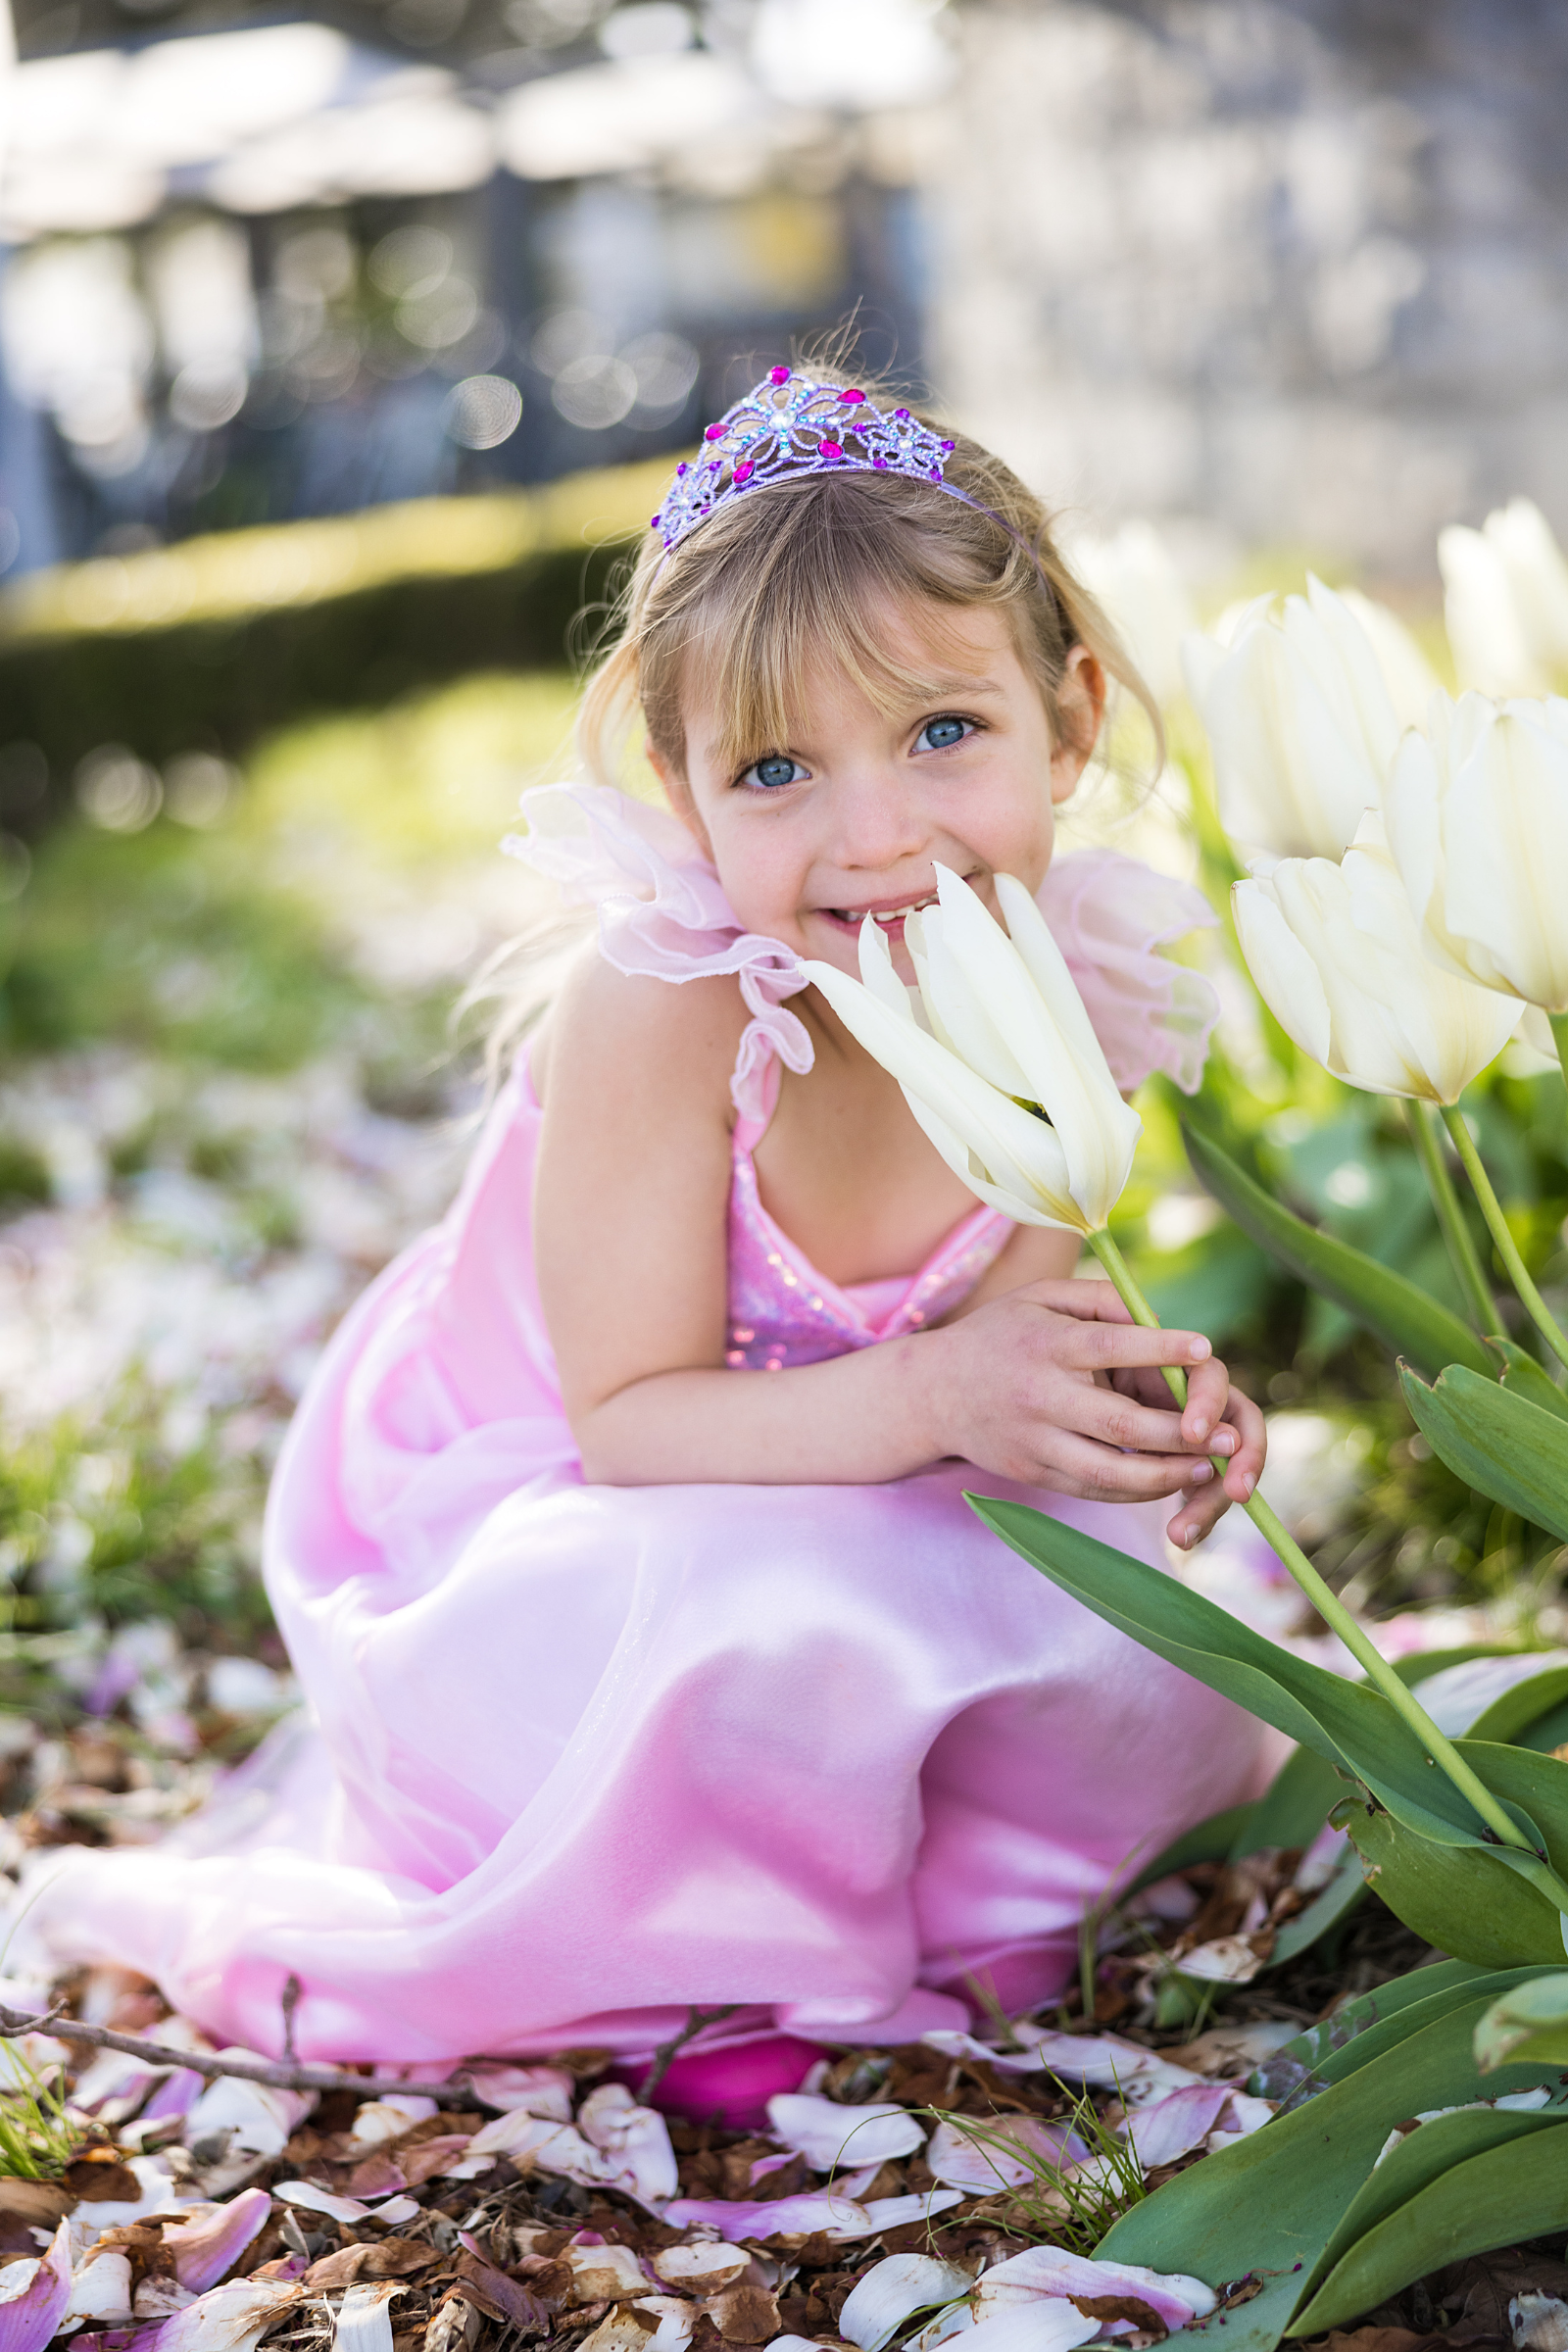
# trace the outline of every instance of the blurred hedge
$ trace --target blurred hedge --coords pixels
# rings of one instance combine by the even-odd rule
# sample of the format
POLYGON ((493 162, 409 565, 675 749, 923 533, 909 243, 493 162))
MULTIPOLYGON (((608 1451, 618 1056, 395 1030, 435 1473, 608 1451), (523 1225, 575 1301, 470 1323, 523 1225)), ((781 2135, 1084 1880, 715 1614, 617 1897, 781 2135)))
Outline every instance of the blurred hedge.
POLYGON ((573 615, 605 596, 615 563, 643 527, 668 473, 668 462, 573 476, 536 491, 419 502, 341 517, 227 533, 123 558, 107 558, 29 576, 0 596, 0 746, 31 742, 45 753, 52 778, 49 800, 0 810, 0 821, 32 829, 62 798, 77 760, 104 743, 122 744, 156 765, 194 747, 238 756, 260 735, 308 715, 379 703, 408 690, 480 669, 558 668, 566 657, 573 615))

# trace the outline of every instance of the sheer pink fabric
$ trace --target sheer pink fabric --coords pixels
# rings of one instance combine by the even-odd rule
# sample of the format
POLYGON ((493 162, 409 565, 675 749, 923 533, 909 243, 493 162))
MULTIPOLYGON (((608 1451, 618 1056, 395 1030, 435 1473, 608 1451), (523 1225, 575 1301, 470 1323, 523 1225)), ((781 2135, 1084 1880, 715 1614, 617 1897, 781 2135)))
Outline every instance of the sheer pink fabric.
MULTIPOLYGON (((529 1218, 540 1111, 523 1065, 496 1102, 452 1211, 374 1282, 340 1327, 303 1400, 274 1479, 266 1538, 267 1586, 315 1713, 243 1770, 209 1813, 157 1850, 47 1856, 23 1935, 56 1961, 105 1959, 144 1971, 217 2038, 275 2050, 286 1980, 301 1981, 294 2038, 302 2057, 445 2063, 466 2052, 545 2052, 587 2043, 645 2054, 701 2006, 739 2005, 728 2029, 892 2041, 966 2018, 973 1979, 1014 2003, 1052 1996, 1073 1967, 1077 1919, 1127 1860, 1252 1790, 1262 1755, 1258 1726, 1079 1608, 995 1541, 963 1503, 963 1487, 1026 1494, 953 1463, 882 1487, 591 1487, 584 1484, 538 1298, 529 1218)), ((603 952, 626 971, 735 973, 752 1016, 739 1057, 730 1237, 730 1361, 738 1370, 807 1362, 920 1327, 960 1298, 1006 1240, 1007 1220, 978 1208, 906 1279, 839 1287, 822 1278, 765 1212, 751 1159, 783 1061, 808 1067, 807 1034, 785 1003, 801 976, 778 943, 740 935, 712 877, 670 819, 605 794, 530 795, 531 858, 600 908, 603 952)), ((1104 864, 1095 890, 1068 906, 1108 991, 1125 1052, 1160 1060, 1159 974, 1140 980, 1136 930, 1102 914, 1104 864)), ((1025 1497, 1157 1561, 1161 1513, 1074 1503, 1025 1497)), ((1179 904, 1141 885, 1142 924, 1176 925, 1179 904)))

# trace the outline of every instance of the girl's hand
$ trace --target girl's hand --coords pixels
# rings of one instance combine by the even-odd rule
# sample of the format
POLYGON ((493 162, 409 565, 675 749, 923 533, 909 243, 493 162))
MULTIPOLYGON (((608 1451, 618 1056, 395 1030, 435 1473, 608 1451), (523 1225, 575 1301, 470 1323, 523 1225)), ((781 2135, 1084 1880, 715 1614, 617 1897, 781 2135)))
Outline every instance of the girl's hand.
POLYGON ((995 1473, 1084 1498, 1128 1501, 1182 1495, 1167 1532, 1185 1549, 1202 1538, 1231 1504, 1249 1499, 1264 1463, 1263 1418, 1255 1403, 1231 1387, 1227 1370, 1200 1334, 1137 1327, 1108 1282, 1069 1280, 1028 1284, 933 1335, 931 1364, 942 1351, 932 1402, 946 1441, 944 1448, 995 1473), (1165 1364, 1188 1372, 1188 1402, 1180 1415, 1160 1370, 1165 1364), (1227 1456, 1222 1477, 1208 1456, 1227 1456))

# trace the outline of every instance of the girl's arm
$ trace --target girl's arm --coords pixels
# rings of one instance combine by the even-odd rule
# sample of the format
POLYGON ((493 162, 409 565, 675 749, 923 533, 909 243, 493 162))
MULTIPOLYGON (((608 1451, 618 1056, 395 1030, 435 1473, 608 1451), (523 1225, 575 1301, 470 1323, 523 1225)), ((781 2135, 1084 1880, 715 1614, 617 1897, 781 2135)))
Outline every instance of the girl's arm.
MULTIPOLYGON (((1195 1426, 1243 1409, 1201 1338, 1135 1329, 1106 1284, 1036 1281, 945 1327, 775 1375, 725 1368, 726 1217, 732 1167, 728 1080, 744 1016, 732 979, 669 984, 625 978, 593 956, 580 966, 556 1005, 534 1071, 545 1106, 534 1204, 536 1266, 566 1409, 591 1483, 874 1483, 900 1477, 947 1456, 1061 1492, 1135 1499, 1194 1491, 1180 1522, 1208 1524, 1224 1507, 1195 1426), (1152 1408, 1105 1384, 1158 1363, 1197 1365, 1187 1417, 1152 1408)), ((1261 1466, 1260 1433, 1247 1427, 1207 1441, 1237 1447, 1226 1485, 1261 1466)))

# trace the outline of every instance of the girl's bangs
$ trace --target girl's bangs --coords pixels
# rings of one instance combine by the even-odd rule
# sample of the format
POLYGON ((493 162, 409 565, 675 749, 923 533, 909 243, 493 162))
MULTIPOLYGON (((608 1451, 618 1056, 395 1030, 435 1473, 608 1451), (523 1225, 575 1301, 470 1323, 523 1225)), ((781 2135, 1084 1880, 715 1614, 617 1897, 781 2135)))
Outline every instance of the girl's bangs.
POLYGON ((705 599, 682 662, 686 689, 719 715, 715 749, 735 773, 767 753, 784 751, 804 734, 806 717, 825 675, 846 679, 884 716, 895 717, 951 692, 951 673, 967 665, 954 582, 935 579, 909 549, 846 545, 815 534, 809 551, 786 547, 743 583, 705 599))

